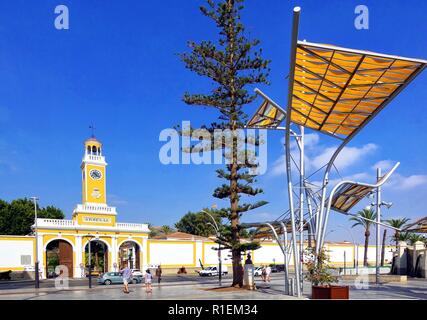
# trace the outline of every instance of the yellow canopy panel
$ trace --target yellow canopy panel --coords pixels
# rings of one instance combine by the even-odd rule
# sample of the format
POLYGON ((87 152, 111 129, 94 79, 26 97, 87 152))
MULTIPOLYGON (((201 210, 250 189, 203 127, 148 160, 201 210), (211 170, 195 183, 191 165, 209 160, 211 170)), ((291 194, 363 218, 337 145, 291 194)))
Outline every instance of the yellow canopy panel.
MULTIPOLYGON (((273 234, 271 228, 267 226, 261 226, 263 227, 258 227, 254 236, 253 235, 253 239, 271 238, 273 234)), ((273 226, 277 234, 279 235, 283 234, 283 230, 281 226, 276 224, 273 226)), ((285 223, 288 234, 292 232, 292 228, 289 222, 287 222, 288 223, 285 223)), ((304 230, 308 230, 308 224, 304 222, 304 230)))
POLYGON ((331 208, 336 211, 346 213, 358 203, 362 199, 368 195, 375 188, 371 187, 362 186, 352 183, 346 183, 340 186, 334 195, 331 202, 331 208))
POLYGON ((258 128, 276 128, 282 122, 285 117, 285 113, 271 102, 265 99, 261 105, 257 110, 255 114, 249 121, 247 124, 247 127, 258 128))
POLYGON ((425 67, 427 61, 386 55, 365 51, 354 50, 327 45, 323 45, 298 41, 292 97, 291 116, 291 122, 341 138, 345 138, 367 122, 370 118, 378 112, 408 83, 425 67))

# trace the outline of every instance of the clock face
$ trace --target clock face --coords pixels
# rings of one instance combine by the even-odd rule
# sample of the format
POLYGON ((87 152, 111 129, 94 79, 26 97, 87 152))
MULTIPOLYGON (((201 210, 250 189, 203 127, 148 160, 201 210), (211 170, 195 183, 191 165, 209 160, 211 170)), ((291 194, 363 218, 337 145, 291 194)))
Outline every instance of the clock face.
POLYGON ((101 171, 94 169, 92 169, 89 174, 90 174, 90 177, 95 180, 98 180, 102 178, 102 174, 101 171))

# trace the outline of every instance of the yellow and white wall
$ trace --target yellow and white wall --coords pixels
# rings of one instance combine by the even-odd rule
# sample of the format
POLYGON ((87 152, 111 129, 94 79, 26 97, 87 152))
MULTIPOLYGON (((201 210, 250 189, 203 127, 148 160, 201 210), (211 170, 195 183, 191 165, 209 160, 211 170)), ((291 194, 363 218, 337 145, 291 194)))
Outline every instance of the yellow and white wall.
MULTIPOLYGON (((148 267, 161 264, 163 268, 176 270, 183 266, 187 268, 199 268, 201 263, 205 266, 218 264, 218 256, 217 245, 214 241, 192 240, 162 240, 148 239, 147 233, 126 233, 98 232, 93 234, 98 240, 106 244, 108 248, 108 270, 113 272, 115 264, 119 265, 118 254, 120 245, 127 241, 135 242, 140 248, 140 259, 141 269, 145 270, 148 267)), ((0 271, 34 271, 35 243, 35 238, 30 236, 0 236, 0 271)), ((65 232, 53 233, 47 230, 39 230, 39 256, 41 272, 45 278, 46 247, 52 240, 65 240, 73 246, 73 257, 74 277, 83 277, 84 273, 81 267, 84 263, 84 249, 88 241, 85 232, 65 232)), ((350 267, 356 259, 356 248, 353 244, 339 243, 326 243, 325 246, 329 253, 332 266, 344 266, 344 251, 347 266, 350 267)), ((278 245, 272 242, 264 242, 260 249, 251 252, 253 263, 257 265, 274 263, 283 264, 283 255, 278 245)), ((231 267, 230 251, 224 249, 221 254, 223 264, 231 267)), ((368 251, 368 259, 370 264, 375 264, 375 246, 369 246, 368 251)), ((387 246, 385 252, 385 260, 391 263, 394 247, 387 246)), ((358 256, 359 264, 363 264, 364 247, 360 245, 358 248, 359 252, 358 256)), ((289 265, 293 265, 292 257, 289 265)))
POLYGON ((22 236, 0 236, 0 272, 11 270, 12 271, 34 271, 34 260, 35 252, 34 237, 22 236))

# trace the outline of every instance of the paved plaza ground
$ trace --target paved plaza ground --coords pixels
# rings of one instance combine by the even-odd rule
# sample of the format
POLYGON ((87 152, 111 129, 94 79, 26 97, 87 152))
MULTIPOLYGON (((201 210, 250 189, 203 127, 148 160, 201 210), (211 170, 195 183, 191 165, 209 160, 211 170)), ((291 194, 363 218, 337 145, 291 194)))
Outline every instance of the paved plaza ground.
MULTIPOLYGON (((78 299, 91 300, 127 300, 131 299, 195 300, 199 299, 212 300, 237 300, 241 299, 258 300, 270 299, 277 300, 292 300, 297 298, 284 295, 283 290, 284 283, 282 274, 274 274, 271 283, 265 284, 258 279, 258 290, 253 291, 233 289, 221 290, 211 290, 218 287, 217 279, 207 278, 201 278, 197 276, 171 277, 166 279, 161 286, 153 285, 153 294, 146 294, 143 284, 131 285, 131 294, 123 294, 121 285, 101 286, 95 286, 91 289, 87 289, 87 280, 73 280, 68 290, 59 290, 55 289, 53 280, 43 281, 41 288, 38 293, 32 288, 22 283, 11 286, 5 283, 0 283, 0 300, 74 300, 78 299)), ((409 279, 407 283, 391 283, 378 285, 370 284, 367 288, 358 289, 353 281, 341 282, 350 286, 350 299, 427 299, 427 279, 409 279)), ((308 299, 310 295, 310 283, 304 283, 304 299, 308 299)), ((229 286, 232 278, 226 277, 223 282, 223 286, 229 286)), ((34 285, 29 281, 28 285, 34 285)))

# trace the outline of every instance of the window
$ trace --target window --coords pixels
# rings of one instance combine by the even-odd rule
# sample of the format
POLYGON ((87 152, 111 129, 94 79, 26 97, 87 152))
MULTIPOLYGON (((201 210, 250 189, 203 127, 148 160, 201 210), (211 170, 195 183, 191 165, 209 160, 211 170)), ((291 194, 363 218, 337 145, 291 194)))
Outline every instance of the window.
POLYGON ((21 265, 31 265, 31 255, 21 255, 21 265))

